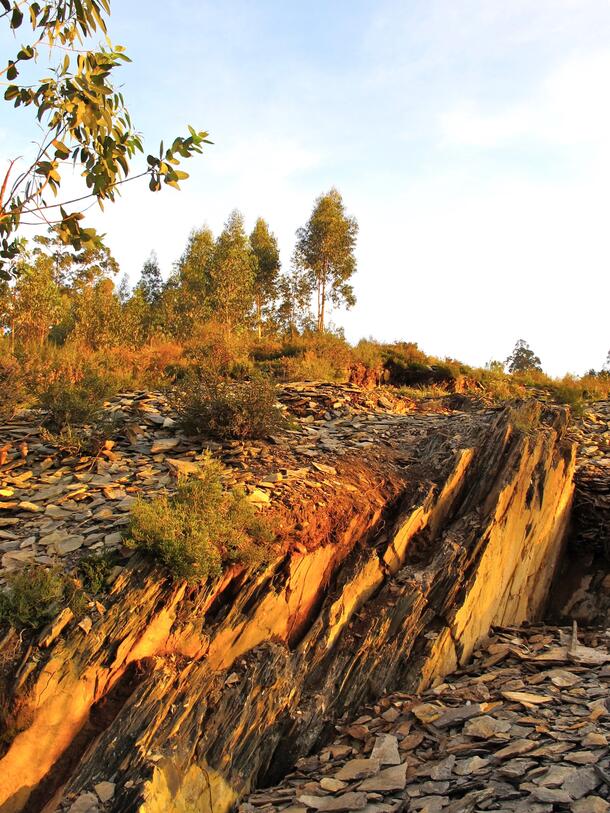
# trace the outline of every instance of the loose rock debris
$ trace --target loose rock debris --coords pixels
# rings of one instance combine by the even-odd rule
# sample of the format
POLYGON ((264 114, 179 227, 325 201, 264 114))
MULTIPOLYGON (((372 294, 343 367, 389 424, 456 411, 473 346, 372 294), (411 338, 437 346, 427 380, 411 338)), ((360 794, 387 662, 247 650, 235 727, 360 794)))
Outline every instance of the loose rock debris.
POLYGON ((147 499, 174 491, 179 478, 199 475, 209 453, 225 465, 225 486, 243 488, 254 505, 301 504, 313 499, 332 500, 337 487, 336 459, 349 454, 360 456, 396 446, 398 440, 424 438, 436 424, 445 431, 453 431, 458 438, 464 422, 471 423, 466 415, 412 401, 389 388, 368 391, 350 384, 289 383, 277 389, 279 402, 288 419, 288 428, 262 441, 218 441, 211 438, 189 436, 181 430, 167 397, 161 392, 129 392, 119 394, 105 403, 104 416, 116 425, 113 434, 97 455, 77 454, 53 446, 40 430, 41 413, 28 410, 0 428, 0 576, 31 563, 72 567, 83 555, 113 551, 128 557, 132 553, 122 546, 122 537, 134 501, 140 497, 147 499))
POLYGON ((337 738, 317 753, 299 760, 294 770, 279 786, 255 792, 240 805, 240 813, 255 813, 363 810, 369 813, 416 811, 423 813, 474 813, 488 810, 515 813, 551 813, 557 811, 600 813, 610 810, 610 703, 607 691, 610 680, 609 636, 604 632, 581 632, 568 628, 533 627, 522 629, 499 629, 477 653, 473 663, 419 696, 397 692, 366 708, 360 717, 337 726, 337 738))

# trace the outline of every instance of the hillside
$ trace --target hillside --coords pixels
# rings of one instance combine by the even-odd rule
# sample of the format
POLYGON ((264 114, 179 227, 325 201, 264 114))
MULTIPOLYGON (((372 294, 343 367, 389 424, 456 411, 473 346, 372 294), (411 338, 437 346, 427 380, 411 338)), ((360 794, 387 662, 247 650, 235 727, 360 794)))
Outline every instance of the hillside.
MULTIPOLYGON (((159 393, 125 393, 106 403, 122 426, 94 458, 49 448, 26 418, 4 426, 6 443, 2 469, 2 565, 8 577, 30 561, 76 571, 96 550, 112 552, 112 567, 102 590, 85 589, 85 605, 61 611, 41 633, 6 633, 3 643, 2 810, 192 810, 228 810, 244 793, 280 780, 296 761, 327 741, 338 719, 356 719, 363 705, 394 691, 420 691, 466 665, 492 626, 511 626, 542 617, 566 540, 576 471, 577 507, 586 503, 587 473, 594 464, 606 484, 610 460, 604 403, 570 431, 565 408, 544 405, 533 413, 527 405, 486 408, 465 400, 458 410, 414 400, 390 389, 363 390, 353 385, 293 384, 278 392, 286 422, 272 437, 259 441, 207 441, 183 433, 165 397, 159 393), (276 537, 266 564, 231 564, 219 578, 200 584, 174 580, 144 554, 123 544, 134 503, 175 490, 179 476, 196 479, 210 464, 210 455, 222 462, 224 485, 241 485, 258 514, 273 520, 276 537), (112 795, 92 803, 90 794, 112 785, 112 795)), ((600 579, 589 581, 594 602, 602 593, 600 579)), ((577 519, 585 529, 592 520, 580 507, 577 519)), ((587 530, 569 540, 587 545, 587 530)))

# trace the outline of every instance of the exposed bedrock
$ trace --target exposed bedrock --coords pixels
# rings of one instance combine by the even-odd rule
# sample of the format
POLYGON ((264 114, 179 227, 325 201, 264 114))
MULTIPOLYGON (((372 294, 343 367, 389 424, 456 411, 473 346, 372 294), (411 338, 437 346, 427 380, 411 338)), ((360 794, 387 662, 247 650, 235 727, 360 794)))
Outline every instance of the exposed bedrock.
POLYGON ((569 543, 552 590, 552 601, 548 609, 548 616, 561 624, 575 619, 579 624, 606 628, 610 626, 610 401, 591 404, 571 434, 578 442, 577 466, 574 479, 575 489, 569 543))
POLYGON ((215 585, 195 588, 164 581, 144 561, 133 561, 115 583, 105 611, 88 632, 71 623, 46 646, 31 646, 19 665, 10 704, 21 723, 0 764, 0 812, 64 810, 103 780, 114 785, 111 799, 95 803, 101 811, 226 811, 253 786, 273 782, 331 731, 336 718, 397 687, 418 688, 465 662, 492 624, 516 624, 540 614, 559 558, 569 517, 575 454, 573 444, 564 439, 565 412, 558 408, 545 413, 541 427, 526 434, 512 428, 510 410, 447 417, 444 430, 436 417, 428 433, 408 434, 409 416, 405 416, 405 445, 390 454, 336 464, 340 485, 331 521, 317 521, 311 506, 312 539, 292 548, 288 529, 285 552, 262 574, 233 570, 215 585))

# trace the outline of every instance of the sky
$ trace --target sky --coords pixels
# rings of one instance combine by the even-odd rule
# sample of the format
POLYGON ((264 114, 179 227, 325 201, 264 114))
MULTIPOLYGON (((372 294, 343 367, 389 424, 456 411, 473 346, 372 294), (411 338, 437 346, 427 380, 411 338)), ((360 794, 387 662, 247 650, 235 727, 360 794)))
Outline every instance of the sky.
MULTIPOLYGON (((191 229, 207 223, 217 234, 233 208, 242 210, 248 230, 261 215, 279 238, 283 267, 289 270, 296 229, 306 223, 316 197, 335 185, 360 226, 354 282, 357 306, 331 315, 352 343, 362 338, 415 341, 428 353, 477 365, 507 357, 518 338, 526 339, 551 375, 601 368, 610 345, 610 0, 310 0, 306 4, 281 0, 164 0, 120 0, 114 0, 109 30, 112 41, 125 45, 133 63, 121 69, 120 82, 134 122, 144 135, 147 151, 156 152, 160 140, 186 133, 186 124, 208 131, 214 144, 182 167, 192 175, 179 193, 169 188, 153 195, 140 180, 125 186, 121 200, 100 214, 95 207, 88 214, 133 282, 151 250, 156 250, 165 276, 181 254, 191 229)), ((25 150, 34 133, 29 113, 0 107, 0 164, 25 150)), ((0 41, 3 51, 12 46, 5 34, 0 41)))

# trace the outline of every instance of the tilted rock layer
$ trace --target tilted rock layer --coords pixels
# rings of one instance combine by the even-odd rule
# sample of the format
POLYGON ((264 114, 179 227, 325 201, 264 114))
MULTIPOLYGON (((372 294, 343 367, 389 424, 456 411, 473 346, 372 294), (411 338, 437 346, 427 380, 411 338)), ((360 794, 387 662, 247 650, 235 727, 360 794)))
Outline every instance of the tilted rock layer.
POLYGON ((29 810, 204 811, 223 813, 254 786, 278 781, 300 756, 329 736, 337 719, 391 690, 421 688, 467 661, 492 624, 515 624, 535 617, 543 606, 562 548, 572 496, 575 447, 564 439, 565 413, 548 409, 541 426, 526 432, 513 429, 511 409, 442 416, 386 415, 379 443, 333 453, 333 476, 322 458, 318 464, 335 492, 332 500, 311 501, 294 526, 284 517, 283 550, 263 573, 234 568, 215 584, 193 587, 169 582, 135 556, 119 576, 102 607, 85 626, 70 620, 43 634, 14 665, 13 695, 7 699, 16 729, 0 762, 0 812, 29 810))
POLYGON ((575 491, 570 540, 564 561, 553 588, 552 617, 562 622, 573 618, 583 624, 610 627, 610 401, 591 404, 570 434, 579 442, 575 480, 575 491))

